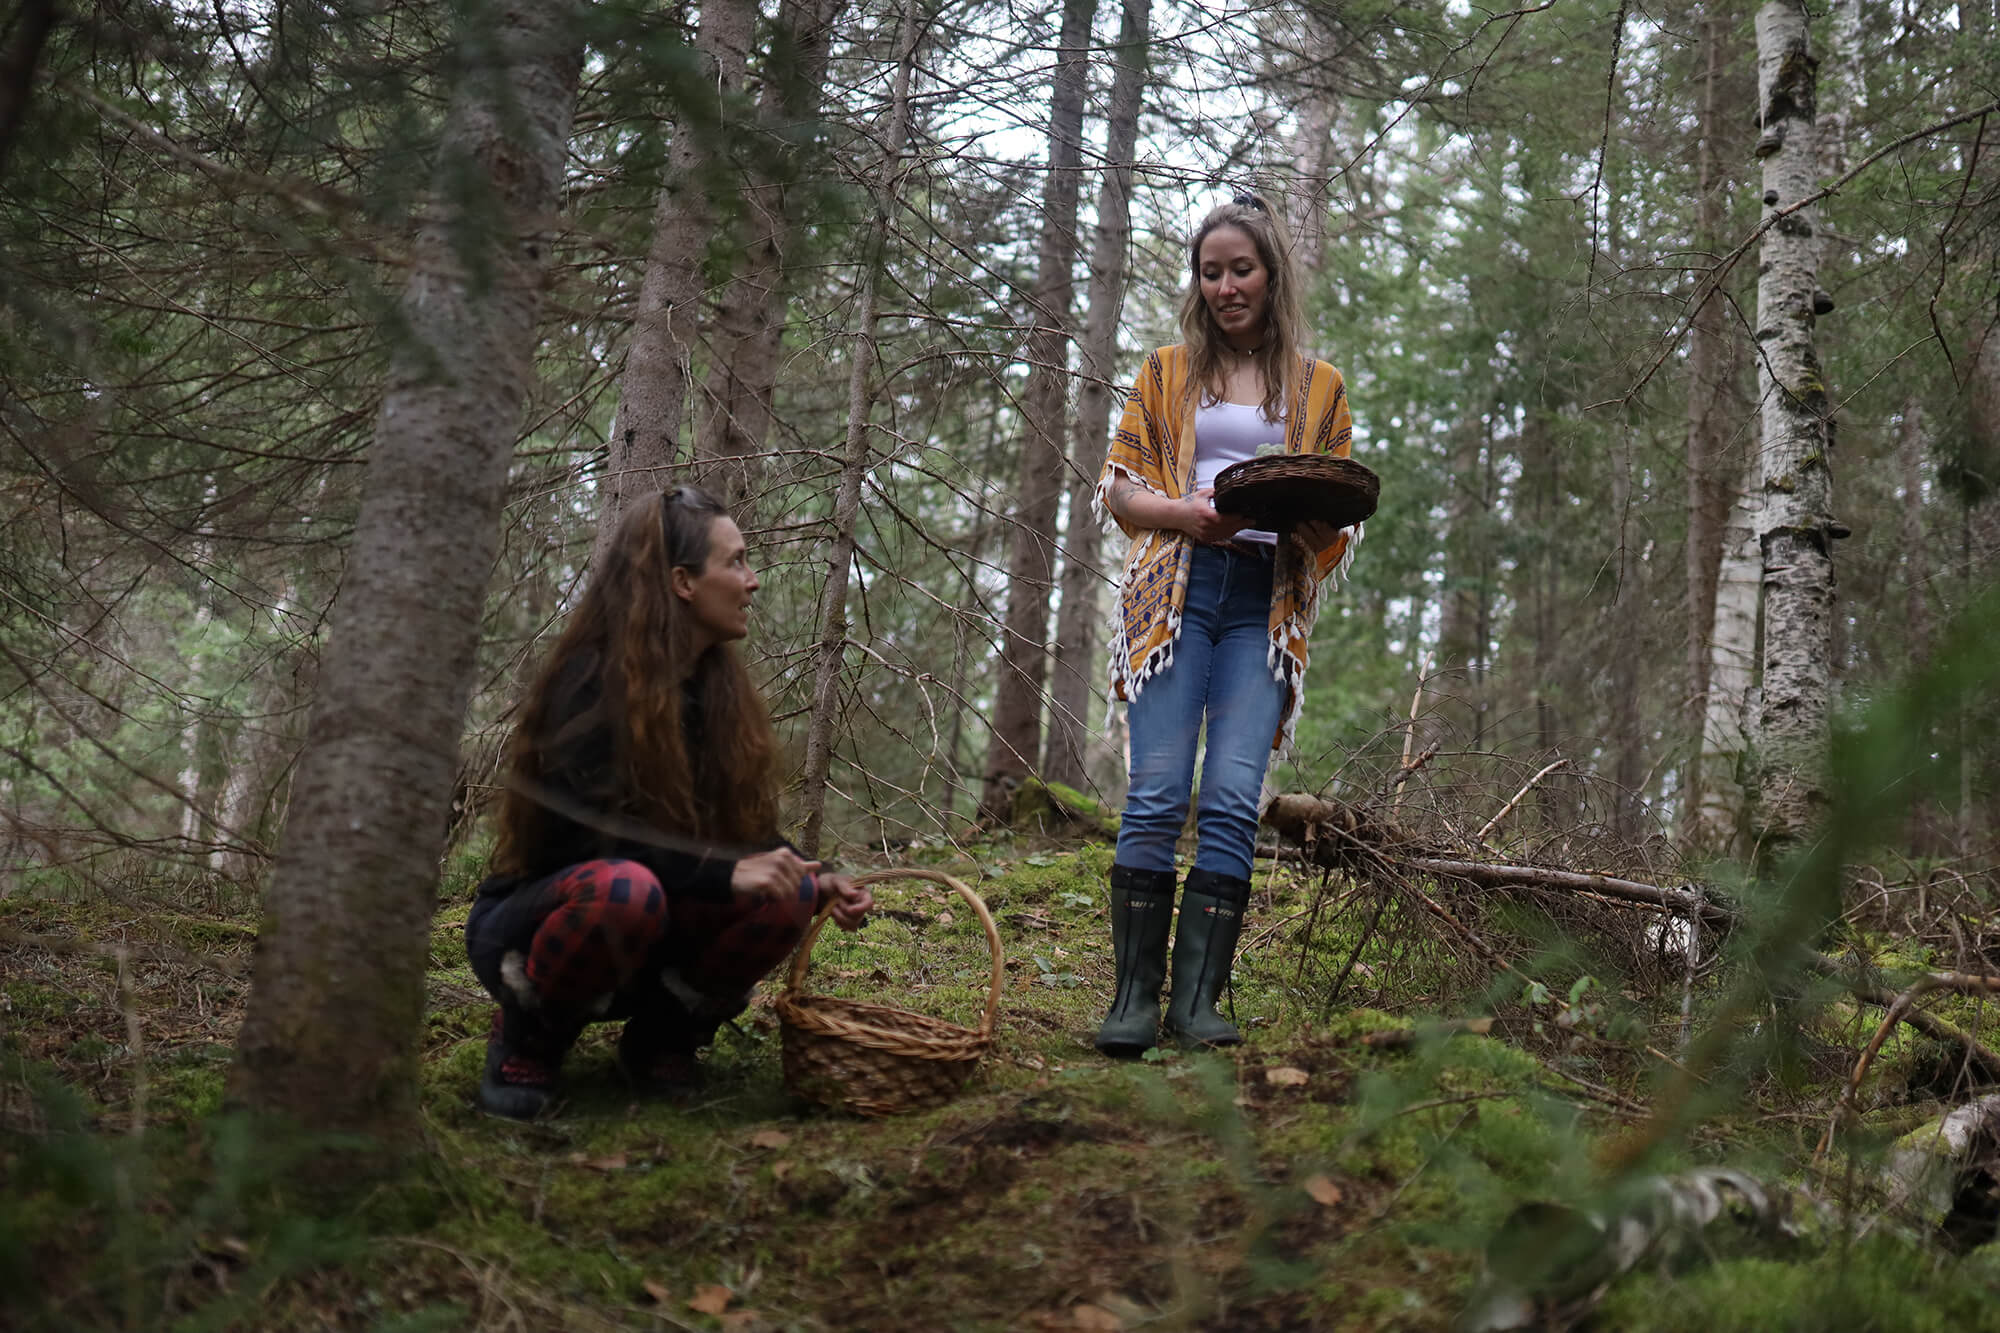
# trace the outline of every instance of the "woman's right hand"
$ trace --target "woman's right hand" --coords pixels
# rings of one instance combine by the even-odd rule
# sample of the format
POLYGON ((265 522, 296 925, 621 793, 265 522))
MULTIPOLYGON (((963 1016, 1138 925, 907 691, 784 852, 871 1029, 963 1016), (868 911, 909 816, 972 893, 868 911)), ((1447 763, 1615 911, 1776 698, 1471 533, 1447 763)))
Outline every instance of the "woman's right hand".
POLYGON ((1181 520, 1177 526, 1197 542, 1210 545, 1217 545, 1231 540, 1248 525, 1248 520, 1241 516, 1225 514, 1217 510, 1212 503, 1213 487, 1198 489, 1176 504, 1180 512, 1174 516, 1181 520))
POLYGON ((804 859, 790 847, 781 847, 747 857, 737 862, 731 878, 731 889, 740 896, 782 901, 799 894, 802 880, 821 869, 821 861, 804 859))
POLYGON ((1108 494, 1107 505, 1114 514, 1132 526, 1182 532, 1198 542, 1213 545, 1229 541, 1249 524, 1248 518, 1219 513, 1212 504, 1213 488, 1201 488, 1178 500, 1146 490, 1129 479, 1121 477, 1114 482, 1108 494))

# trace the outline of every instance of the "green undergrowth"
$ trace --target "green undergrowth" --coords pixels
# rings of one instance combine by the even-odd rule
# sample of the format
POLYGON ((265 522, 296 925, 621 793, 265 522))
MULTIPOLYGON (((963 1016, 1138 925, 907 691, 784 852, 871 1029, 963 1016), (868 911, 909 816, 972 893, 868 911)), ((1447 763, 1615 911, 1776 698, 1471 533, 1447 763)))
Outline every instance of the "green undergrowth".
MULTIPOLYGON (((568 1062, 560 1114, 532 1125, 498 1121, 474 1109, 491 1004, 464 963, 463 934, 478 857, 456 859, 433 927, 421 1097, 423 1150, 400 1178, 374 1187, 337 1221, 303 1218, 278 1161, 253 1157, 222 1103, 241 978, 160 964, 127 972, 97 954, 7 953, 0 1086, 0 1327, 31 1329, 643 1329, 1000 1331, 1080 1328, 1450 1330, 1479 1278, 1488 1238, 1526 1200, 1598 1208, 1622 1177, 1608 1166, 1671 1069, 1645 1050, 1672 1047, 1679 996, 1653 994, 1621 963, 1522 913, 1486 923, 1513 951, 1516 971, 1468 986, 1466 960, 1405 924, 1387 931, 1358 912, 1309 929, 1314 883, 1262 868, 1231 1003, 1250 1040, 1236 1051, 1108 1062, 1089 1043, 1113 979, 1103 889, 1110 849, 1094 844, 910 855, 974 888, 995 920, 1004 957, 993 1044, 965 1091, 944 1106, 878 1121, 803 1105, 784 1086, 774 981, 709 1051, 700 1092, 672 1103, 636 1099, 613 1069, 614 1027, 589 1028, 568 1062), (1497 1020, 1485 1036, 1439 1025, 1482 1013, 1497 1020)), ((1901 1231, 1851 1242, 1778 1253, 1723 1251, 1621 1279, 1593 1327, 1631 1329, 1986 1327, 1971 1311, 1996 1290, 1985 1258, 1950 1259, 1901 1231), (1927 1275, 1892 1307, 1896 1273, 1927 1275), (1835 1307, 1867 1312, 1861 1323, 1825 1323, 1835 1307)), ((906 877, 877 884, 877 918, 860 933, 824 932, 811 954, 806 991, 890 1003, 968 1027, 982 1021, 994 958, 976 909, 948 886, 906 877)), ((1774 1116, 1747 1093, 1645 1161, 1654 1172, 1725 1160, 1769 1179, 1800 1178, 1818 1115, 1774 1116)), ((131 938, 132 905, 18 896, 0 904, 0 924, 80 940, 131 938)), ((1884 1045, 1866 1124, 1883 1146, 1938 1105, 1905 1087, 1922 1045, 1899 1034, 1884 1045)), ((145 938, 204 953, 240 949, 248 913, 151 912, 145 938)), ((1814 1021, 1828 1045, 1851 1051, 1875 1012, 1827 1005, 1814 1021)), ((1837 1083, 1822 1080, 1795 1104, 1825 1108, 1837 1083)))

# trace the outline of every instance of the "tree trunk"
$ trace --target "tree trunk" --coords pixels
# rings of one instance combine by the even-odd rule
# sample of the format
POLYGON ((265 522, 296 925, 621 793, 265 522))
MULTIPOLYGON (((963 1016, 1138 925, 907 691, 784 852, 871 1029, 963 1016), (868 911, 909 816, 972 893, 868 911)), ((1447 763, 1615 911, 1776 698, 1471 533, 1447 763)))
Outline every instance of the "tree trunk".
POLYGON ((1641 566, 1632 540, 1633 470, 1633 431, 1622 431, 1613 463, 1613 501, 1617 566, 1612 619, 1615 639, 1609 650, 1611 685, 1609 704, 1615 809, 1612 823, 1617 837, 1628 843, 1637 841, 1643 804, 1641 788, 1646 770, 1645 731, 1641 716, 1639 670, 1643 612, 1641 566))
POLYGON ((1757 543, 1757 503, 1754 496, 1738 492, 1723 530, 1711 630, 1699 765, 1703 780, 1687 833, 1690 845, 1728 856, 1741 850, 1747 820, 1751 776, 1747 771, 1749 729, 1756 710, 1754 691, 1761 567, 1757 543))
POLYGON ((1004 818, 1013 786, 1039 761, 1043 691, 1047 665, 1048 609, 1055 553, 1055 528, 1067 462, 1065 416, 1068 347, 1072 316, 1082 125, 1094 0, 1065 0, 1053 85, 1036 282, 1029 301, 1032 326, 1025 349, 1030 368, 1021 406, 1025 430, 1020 455, 1018 499, 1010 541, 1007 600, 990 741, 983 778, 982 816, 1004 818))
POLYGON ((1465 416, 1451 432, 1449 476, 1450 493, 1446 506, 1437 671, 1443 679, 1442 697, 1431 712, 1438 737, 1449 748, 1476 748, 1480 745, 1487 590, 1485 584, 1483 517, 1488 503, 1486 423, 1471 404, 1464 405, 1465 416))
MULTIPOLYGON (((1692 835, 1706 777, 1700 761, 1708 714, 1707 699, 1723 541, 1741 468, 1728 443, 1737 421, 1734 387, 1739 370, 1722 294, 1705 275, 1695 294, 1697 306, 1689 331, 1688 387, 1686 580, 1689 615, 1686 668, 1689 726, 1694 736, 1694 760, 1687 765, 1683 811, 1686 830, 1692 835)), ((1723 22, 1712 2, 1701 18, 1703 68, 1696 150, 1696 242, 1699 252, 1716 258, 1726 217, 1727 180, 1719 147, 1725 133, 1720 86, 1723 76, 1723 22)))
POLYGON ((1100 593, 1107 579, 1099 567, 1103 533, 1092 503, 1097 466, 1107 450, 1111 414, 1118 400, 1111 378, 1116 362, 1116 335, 1126 288, 1131 230, 1129 204, 1134 151, 1147 74, 1150 0, 1125 0, 1107 117, 1105 168, 1097 203, 1084 331, 1080 346, 1081 380, 1078 396, 1076 443, 1069 495, 1068 531, 1051 687, 1050 726, 1043 769, 1046 779, 1081 789, 1088 785, 1084 748, 1092 719, 1101 712, 1098 630, 1102 616, 1100 593))
POLYGON ((715 229, 715 212, 707 184, 715 158, 726 152, 731 114, 743 87, 756 14, 755 0, 711 0, 701 6, 695 45, 701 59, 702 75, 693 81, 674 132, 620 380, 617 415, 602 479, 596 554, 601 555, 614 534, 627 501, 660 489, 675 455, 692 368, 706 253, 715 229))
POLYGON ((873 399, 869 384, 874 364, 879 279, 897 199, 901 159, 909 134, 911 81, 920 33, 917 0, 905 0, 898 27, 898 61, 892 92, 891 121, 877 184, 875 214, 863 258, 849 387, 847 432, 843 468, 834 507, 835 538, 828 559, 827 580, 820 606, 821 636, 817 652, 803 779, 800 846, 808 857, 816 856, 823 830, 826 788, 831 765, 836 717, 836 698, 846 644, 848 584, 855 546, 855 527, 869 454, 869 417, 873 399))
POLYGON ((834 28, 846 0, 786 0, 780 9, 768 74, 760 101, 761 132, 772 141, 753 158, 743 190, 742 232, 748 239, 731 278, 718 295, 708 341, 710 350, 694 451, 696 481, 721 497, 747 527, 756 498, 763 490, 763 468, 759 460, 769 432, 786 309, 787 255, 798 238, 791 188, 811 146, 803 134, 819 112, 834 28))
MULTIPOLYGON (((1759 526, 1765 606, 1759 734, 1759 848, 1773 854, 1805 838, 1826 806, 1823 766, 1828 733, 1831 683, 1828 660, 1834 573, 1829 553, 1832 411, 1813 343, 1816 254, 1813 210, 1806 206, 1778 219, 1761 239, 1758 317, 1762 513, 1759 526)), ((1806 13, 1798 0, 1769 0, 1757 14, 1760 142, 1764 192, 1781 209, 1793 207, 1815 188, 1814 106, 1816 61, 1809 53, 1806 13)))
POLYGON ((1897 457, 1901 495, 1900 558, 1902 566, 1900 600, 1904 611, 1910 672, 1919 674, 1930 664, 1932 625, 1929 602, 1931 573, 1925 523, 1925 461, 1928 450, 1923 402, 1914 394, 1905 397, 1898 434, 1897 457))
POLYGON ((582 58, 572 7, 515 0, 497 9, 497 30, 466 34, 461 50, 494 55, 465 67, 441 138, 433 201, 416 239, 404 301, 405 339, 394 349, 313 716, 265 914, 232 1086, 240 1102, 313 1130, 355 1132, 393 1143, 413 1137, 429 931, 459 736, 473 676, 484 595, 497 548, 507 469, 528 387, 549 238, 537 233, 556 206, 582 58))

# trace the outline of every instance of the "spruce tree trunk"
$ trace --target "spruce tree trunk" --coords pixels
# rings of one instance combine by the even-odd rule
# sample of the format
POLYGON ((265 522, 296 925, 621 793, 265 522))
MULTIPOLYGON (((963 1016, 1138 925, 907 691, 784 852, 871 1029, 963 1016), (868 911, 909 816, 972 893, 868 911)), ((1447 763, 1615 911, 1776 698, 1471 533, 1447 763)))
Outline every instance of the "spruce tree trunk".
POLYGON ((1471 402, 1460 408, 1463 415, 1452 429, 1449 447, 1450 494, 1445 503, 1444 559, 1436 668, 1443 682, 1432 687, 1440 695, 1431 711, 1431 728, 1447 749, 1477 749, 1482 731, 1482 689, 1486 642, 1486 585, 1483 521, 1487 503, 1487 447, 1485 418, 1471 402))
POLYGON ((893 81, 891 119, 876 188, 876 209, 863 258, 850 372, 848 418, 843 468, 834 506, 835 539, 828 557, 827 579, 820 605, 821 636, 817 651, 802 784, 800 846, 808 857, 817 856, 824 825, 826 789, 831 767, 840 680, 847 634, 847 597, 861 493, 869 458, 869 418, 874 400, 869 382, 875 365, 878 285, 898 196, 899 174, 910 125, 910 88, 920 33, 917 0, 905 0, 897 35, 898 63, 893 81))
POLYGON ((675 128, 619 382, 617 415, 602 481, 596 553, 601 554, 616 531, 619 516, 628 500, 660 490, 673 463, 691 376, 703 286, 703 263, 716 222, 708 181, 717 158, 726 154, 734 103, 742 91, 756 15, 756 0, 706 0, 701 7, 695 44, 702 61, 702 77, 692 82, 675 128))
POLYGON ((1099 567, 1103 532, 1092 502, 1097 472, 1108 447, 1111 414, 1119 398, 1111 378, 1116 365, 1116 337, 1127 283, 1131 230, 1129 204, 1134 151, 1147 74, 1150 0, 1125 0, 1107 116, 1105 168, 1097 202, 1084 330, 1080 346, 1081 378, 1063 574, 1051 687, 1050 725, 1043 767, 1047 779, 1081 789, 1089 785, 1085 756, 1091 721, 1102 713, 1102 664, 1097 658, 1105 576, 1099 567))
MULTIPOLYGON (((1758 736, 1759 763, 1758 846, 1769 854, 1805 839, 1826 807, 1824 764, 1831 694, 1829 652, 1834 574, 1830 553, 1832 410, 1813 343, 1816 264, 1813 209, 1804 206, 1780 217, 1761 239, 1757 321, 1762 495, 1759 529, 1765 616, 1758 736)), ((1769 0, 1757 14, 1760 145, 1767 209, 1786 210, 1813 192, 1816 183, 1815 116, 1816 61, 1809 52, 1806 12, 1799 0, 1769 0)))
POLYGON ((1629 843, 1637 839, 1644 807, 1642 787, 1646 770, 1645 731, 1641 715, 1639 667, 1643 637, 1642 566, 1633 541, 1632 509, 1634 498, 1632 431, 1626 430, 1616 447, 1613 469, 1614 546, 1618 555, 1612 619, 1615 641, 1610 646, 1610 734, 1615 794, 1613 825, 1617 837, 1629 843))
MULTIPOLYGON (((1741 457, 1728 444, 1740 418, 1734 390, 1739 371, 1724 295, 1704 277, 1694 296, 1698 304, 1689 329, 1688 380, 1686 580, 1689 614, 1686 667, 1689 723, 1695 742, 1684 785, 1683 828, 1693 838, 1705 780, 1702 760, 1718 585, 1725 531, 1742 469, 1741 457)), ((1720 145, 1731 136, 1725 126, 1722 95, 1725 23, 1712 2, 1701 16, 1702 76, 1696 136, 1696 244, 1700 253, 1718 258, 1726 216, 1728 178, 1720 145)))
POLYGON ((788 255, 799 238, 793 185, 813 143, 808 131, 820 108, 833 32, 846 0, 786 0, 781 6, 768 71, 760 102, 760 133, 770 140, 752 158, 743 189, 741 226, 747 242, 733 275, 717 296, 708 342, 710 351, 694 448, 696 481, 721 497, 742 524, 749 527, 755 499, 763 490, 764 468, 760 459, 769 433, 787 303, 788 255))
POLYGON ((480 15, 498 28, 465 34, 460 50, 482 59, 462 73, 440 143, 433 200, 416 239, 404 301, 405 339, 394 349, 309 731, 266 909, 232 1083, 236 1100, 314 1130, 353 1131, 392 1143, 413 1138, 426 957, 459 736, 473 675, 483 602, 497 548, 507 469, 533 371, 532 355, 549 239, 537 232, 557 205, 581 61, 575 11, 569 5, 513 0, 480 15))
POLYGON ((1029 302, 1032 325, 1025 350, 1030 367, 1022 404, 1024 430, 1008 571, 1008 591, 981 804, 983 818, 1006 818, 1014 785, 1039 761, 1050 599, 1054 584, 1055 530, 1067 462, 1066 419, 1067 355, 1071 330, 1083 113, 1094 0, 1064 0, 1052 95, 1036 281, 1029 302))

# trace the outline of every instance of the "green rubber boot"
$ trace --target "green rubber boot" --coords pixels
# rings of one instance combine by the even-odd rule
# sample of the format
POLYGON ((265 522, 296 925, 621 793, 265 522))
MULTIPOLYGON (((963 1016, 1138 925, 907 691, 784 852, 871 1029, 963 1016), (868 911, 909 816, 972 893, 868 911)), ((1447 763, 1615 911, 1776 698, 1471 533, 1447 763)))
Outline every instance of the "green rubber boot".
POLYGON ((1251 885, 1249 881, 1199 869, 1190 870, 1185 883, 1173 952, 1171 994, 1165 1017, 1166 1030, 1184 1046, 1217 1047, 1241 1044, 1242 1032, 1216 1012, 1215 1005, 1229 979, 1251 885))
POLYGON ((1149 871, 1114 865, 1109 876, 1113 944, 1117 978, 1113 1004, 1095 1039, 1096 1049, 1110 1056, 1128 1058, 1138 1056, 1157 1043, 1160 1018, 1159 992, 1166 973, 1166 957, 1175 888, 1173 871, 1149 871))

